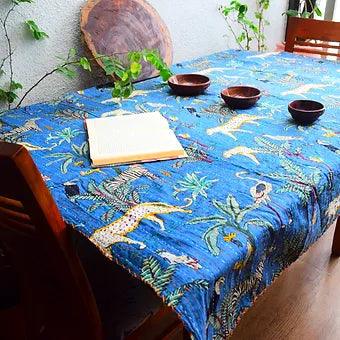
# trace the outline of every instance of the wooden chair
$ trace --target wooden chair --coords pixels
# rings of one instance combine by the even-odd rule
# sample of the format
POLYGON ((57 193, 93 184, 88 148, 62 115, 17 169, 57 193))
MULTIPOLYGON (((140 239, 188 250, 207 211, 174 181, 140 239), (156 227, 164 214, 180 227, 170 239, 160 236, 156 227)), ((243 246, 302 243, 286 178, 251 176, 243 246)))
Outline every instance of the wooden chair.
MULTIPOLYGON (((85 273, 77 255, 71 236, 72 229, 65 224, 39 172, 27 150, 22 146, 0 142, 0 266, 5 263, 6 271, 0 271, 7 275, 12 267, 11 283, 16 278, 18 282, 16 303, 19 305, 22 317, 14 322, 12 328, 24 327, 21 334, 25 334, 25 339, 34 340, 42 339, 61 340, 75 339, 90 340, 103 340, 104 332, 94 296, 85 273)), ((170 308, 162 308, 159 312, 146 320, 129 338, 134 339, 159 339, 164 337, 168 339, 183 338, 187 336, 182 324, 170 308)), ((11 334, 8 339, 22 339, 11 334)), ((15 282, 9 285, 16 291, 15 282)), ((0 328, 0 339, 3 336, 0 328)), ((100 276, 100 271, 95 273, 100 276)), ((6 278, 2 276, 1 281, 6 278)))
POLYGON ((285 51, 313 55, 330 58, 340 58, 340 22, 336 22, 320 20, 299 18, 295 17, 289 17, 288 19, 286 37, 285 51))

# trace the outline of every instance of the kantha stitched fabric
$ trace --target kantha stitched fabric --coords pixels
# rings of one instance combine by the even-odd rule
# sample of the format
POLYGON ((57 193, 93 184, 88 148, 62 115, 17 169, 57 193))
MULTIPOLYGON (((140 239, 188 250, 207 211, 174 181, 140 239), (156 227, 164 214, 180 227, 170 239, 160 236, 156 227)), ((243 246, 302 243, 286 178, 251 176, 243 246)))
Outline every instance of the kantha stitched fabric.
POLYGON ((153 287, 164 302, 175 309, 195 339, 224 339, 233 331, 240 315, 273 280, 315 242, 338 217, 340 202, 340 118, 340 64, 320 59, 315 59, 284 53, 253 54, 249 52, 228 51, 173 66, 173 73, 189 73, 198 72, 211 78, 212 84, 205 94, 195 97, 177 97, 158 78, 138 83, 131 97, 122 101, 111 98, 110 88, 93 88, 66 95, 59 100, 6 112, 0 116, 0 138, 5 141, 21 143, 29 149, 65 220, 86 236, 107 256, 153 287), (188 158, 161 162, 91 169, 83 118, 113 116, 158 110, 166 118, 188 154, 188 158), (263 96, 255 107, 247 110, 231 110, 224 105, 219 96, 221 89, 240 83, 260 88, 263 96), (312 126, 297 126, 286 111, 289 101, 305 98, 317 100, 325 104, 327 112, 312 126))

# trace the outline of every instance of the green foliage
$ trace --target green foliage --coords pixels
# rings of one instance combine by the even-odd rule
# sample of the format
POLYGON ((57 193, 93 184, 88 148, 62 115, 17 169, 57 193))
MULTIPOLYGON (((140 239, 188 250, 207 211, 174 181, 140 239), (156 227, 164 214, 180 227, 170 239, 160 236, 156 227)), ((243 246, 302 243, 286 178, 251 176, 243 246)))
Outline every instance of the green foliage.
POLYGON ((251 20, 248 15, 248 6, 237 0, 231 0, 229 6, 221 6, 219 9, 221 13, 224 17, 237 43, 241 49, 250 50, 252 41, 255 40, 257 43, 257 47, 258 51, 262 51, 266 50, 264 30, 265 26, 270 24, 265 18, 265 11, 268 10, 270 4, 270 0, 256 0, 256 6, 255 17, 256 21, 251 20), (237 35, 235 30, 232 25, 235 24, 241 29, 241 33, 237 35))
MULTIPOLYGON (((216 200, 213 200, 212 203, 218 212, 218 215, 207 216, 195 218, 190 221, 191 224, 206 223, 214 223, 211 227, 207 229, 203 235, 203 239, 206 243, 207 247, 212 254, 216 256, 220 255, 220 247, 218 244, 221 232, 224 236, 228 236, 227 228, 233 228, 246 236, 253 249, 255 249, 255 244, 253 236, 248 229, 249 225, 263 227, 269 230, 272 229, 272 224, 266 221, 261 221, 257 219, 246 219, 246 215, 250 212, 258 208, 258 204, 254 203, 243 208, 241 208, 237 200, 233 195, 229 194, 227 197, 225 202, 216 200)), ((232 242, 239 246, 240 244, 238 240, 232 240, 232 242)))
POLYGON ((288 159, 284 158, 280 161, 282 167, 285 172, 276 172, 268 175, 270 178, 284 180, 284 184, 278 191, 279 193, 290 192, 297 194, 304 204, 307 204, 308 200, 312 197, 316 200, 317 191, 317 187, 321 179, 321 172, 318 168, 317 170, 311 174, 306 174, 306 171, 299 166, 295 163, 288 159))
POLYGON ((184 295, 185 293, 194 288, 199 289, 203 289, 207 290, 209 287, 209 282, 203 279, 199 279, 192 282, 185 284, 171 292, 168 296, 167 294, 166 302, 169 306, 174 307, 178 305, 181 299, 184 295))
POLYGON ((17 91, 23 88, 22 84, 18 83, 19 82, 12 81, 9 86, 9 89, 7 90, 3 89, 5 88, 0 88, 0 101, 5 102, 12 103, 18 98, 17 91))
POLYGON ((152 174, 147 171, 144 167, 140 166, 141 167, 130 167, 122 172, 121 173, 117 167, 118 176, 113 178, 109 178, 98 184, 93 181, 93 180, 89 182, 86 192, 78 195, 72 196, 71 200, 83 200, 90 201, 91 204, 87 211, 92 212, 99 208, 103 208, 105 211, 101 217, 103 221, 108 222, 112 219, 117 212, 125 212, 132 207, 140 203, 140 191, 148 189, 148 185, 138 186, 134 186, 132 182, 143 176, 150 178, 152 178, 152 174))
POLYGON ((72 139, 79 135, 85 133, 81 130, 75 129, 70 129, 72 128, 69 127, 65 128, 61 131, 56 132, 55 134, 49 134, 47 141, 53 140, 57 140, 58 141, 58 145, 60 145, 65 142, 69 144, 71 143, 72 139))
POLYGON ((299 9, 298 10, 294 10, 290 9, 283 13, 283 15, 285 15, 295 17, 308 18, 312 18, 316 15, 317 16, 322 17, 322 12, 317 3, 314 6, 311 0, 302 0, 299 5, 299 9))
POLYGON ((174 187, 175 192, 174 193, 174 197, 176 197, 181 193, 189 191, 191 194, 192 199, 195 201, 199 195, 204 196, 202 197, 207 198, 207 191, 213 184, 214 183, 218 181, 219 180, 208 180, 205 176, 200 178, 195 174, 197 173, 194 173, 190 174, 186 174, 184 180, 182 180, 178 181, 177 186, 174 187))
POLYGON ((50 165, 57 162, 61 162, 61 164, 60 168, 62 173, 65 174, 68 172, 68 167, 73 163, 76 165, 81 165, 86 158, 87 160, 89 150, 87 142, 83 142, 80 146, 75 145, 77 144, 72 144, 71 147, 72 151, 71 152, 59 153, 52 153, 45 157, 50 158, 54 158, 54 160, 46 164, 50 165))
POLYGON ((22 3, 32 3, 35 1, 33 0, 12 0, 13 3, 17 5, 21 4, 22 3))
POLYGON ((48 34, 41 30, 36 23, 32 20, 26 20, 25 22, 26 26, 31 33, 34 39, 39 40, 41 40, 48 37, 48 34))
MULTIPOLYGON (((5 85, 0 86, 0 102, 6 103, 10 110, 14 101, 18 101, 16 108, 20 107, 26 97, 43 81, 48 77, 56 73, 62 74, 68 78, 75 78, 78 74, 78 70, 81 69, 90 72, 92 71, 90 60, 84 56, 79 56, 77 52, 74 48, 70 49, 66 58, 58 58, 62 62, 51 70, 42 75, 34 84, 25 91, 21 98, 18 97, 17 91, 22 89, 22 85, 14 81, 14 74, 13 55, 15 51, 8 32, 7 21, 10 15, 14 13, 17 6, 26 3, 33 3, 33 0, 12 0, 12 5, 5 14, 4 19, 0 19, 3 32, 6 39, 7 49, 5 56, 0 62, 0 76, 3 80, 5 74, 9 79, 5 85), (9 69, 8 76, 4 71, 9 69)), ((150 64, 158 71, 163 80, 167 80, 171 76, 171 72, 160 56, 158 52, 153 50, 145 50, 141 51, 132 51, 127 54, 127 63, 124 63, 115 56, 97 56, 93 59, 100 59, 104 67, 106 74, 115 77, 114 86, 112 93, 112 97, 126 98, 130 96, 134 89, 133 82, 136 81, 142 72, 143 62, 150 64)), ((34 20, 30 19, 25 21, 25 25, 34 39, 38 41, 48 37, 47 33, 40 29, 34 20)))
POLYGON ((147 283, 151 285, 158 294, 162 293, 166 286, 171 282, 175 269, 176 265, 170 265, 167 269, 163 269, 157 259, 152 256, 144 260, 141 274, 141 278, 147 283))
POLYGON ((77 76, 77 72, 69 66, 67 65, 62 65, 57 68, 57 72, 71 79, 75 78, 77 76))
POLYGON ((127 54, 127 61, 125 64, 122 60, 115 56, 106 56, 98 55, 97 58, 101 60, 104 69, 106 74, 115 78, 114 83, 114 87, 112 91, 112 97, 125 98, 130 96, 134 89, 133 82, 137 80, 142 71, 143 65, 143 61, 152 65, 155 69, 159 71, 161 78, 166 82, 172 74, 170 70, 159 55, 158 51, 152 50, 143 50, 141 51, 132 51, 127 54))
MULTIPOLYGON (((159 261, 151 256, 144 260, 142 269, 141 273, 141 277, 144 281, 152 286, 156 292, 156 293, 161 294, 167 287, 170 283, 173 277, 176 267, 175 263, 171 265, 164 269, 163 269, 159 261)), ((209 285, 208 281, 202 279, 198 279, 194 281, 183 285, 168 294, 167 293, 166 302, 169 306, 174 307, 178 304, 185 293, 194 288, 199 289, 208 289, 209 285)))

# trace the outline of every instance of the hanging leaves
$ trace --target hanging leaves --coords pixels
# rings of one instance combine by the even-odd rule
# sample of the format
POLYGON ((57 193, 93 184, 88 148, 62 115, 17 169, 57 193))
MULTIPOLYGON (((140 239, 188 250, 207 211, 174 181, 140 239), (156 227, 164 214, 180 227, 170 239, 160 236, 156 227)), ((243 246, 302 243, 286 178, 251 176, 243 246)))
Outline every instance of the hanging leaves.
POLYGON ((33 38, 37 40, 41 40, 45 38, 49 37, 48 34, 41 30, 35 22, 36 21, 30 20, 26 20, 25 22, 26 26, 30 32, 33 38))

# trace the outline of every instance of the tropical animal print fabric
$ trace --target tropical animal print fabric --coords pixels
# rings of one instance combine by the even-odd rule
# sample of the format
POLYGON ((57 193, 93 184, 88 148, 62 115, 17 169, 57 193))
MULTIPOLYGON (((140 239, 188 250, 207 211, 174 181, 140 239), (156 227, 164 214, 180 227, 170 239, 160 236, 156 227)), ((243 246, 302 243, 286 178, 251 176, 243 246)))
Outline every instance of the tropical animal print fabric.
POLYGON ((199 72, 210 77, 213 83, 204 95, 188 98, 175 96, 158 78, 137 84, 136 90, 130 98, 122 101, 111 98, 109 88, 99 87, 68 94, 59 100, 3 113, 0 117, 0 136, 2 140, 24 144, 30 151, 65 220, 91 240, 108 257, 122 265, 134 275, 150 285, 163 298, 164 302, 175 309, 195 339, 225 339, 235 327, 240 315, 273 280, 315 242, 338 217, 340 202, 340 119, 340 64, 283 53, 256 54, 237 51, 228 51, 173 66, 174 73, 199 72), (188 154, 189 158, 162 162, 91 169, 83 118, 121 115, 159 110, 169 122, 188 154), (246 84, 261 88, 263 96, 256 106, 248 110, 233 111, 224 106, 219 96, 221 89, 238 84, 246 84), (322 101, 327 111, 313 126, 298 126, 292 121, 286 106, 292 100, 306 98, 322 101))

